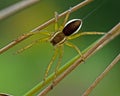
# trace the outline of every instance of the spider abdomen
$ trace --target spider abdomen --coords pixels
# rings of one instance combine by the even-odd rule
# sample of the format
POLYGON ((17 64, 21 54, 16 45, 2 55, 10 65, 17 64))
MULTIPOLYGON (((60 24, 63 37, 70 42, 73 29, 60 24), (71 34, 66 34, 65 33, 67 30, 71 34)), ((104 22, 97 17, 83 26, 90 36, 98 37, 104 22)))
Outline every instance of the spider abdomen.
POLYGON ((69 36, 74 33, 78 32, 81 27, 82 23, 82 20, 78 19, 73 19, 69 21, 68 21, 65 26, 62 32, 66 35, 64 36, 69 36))

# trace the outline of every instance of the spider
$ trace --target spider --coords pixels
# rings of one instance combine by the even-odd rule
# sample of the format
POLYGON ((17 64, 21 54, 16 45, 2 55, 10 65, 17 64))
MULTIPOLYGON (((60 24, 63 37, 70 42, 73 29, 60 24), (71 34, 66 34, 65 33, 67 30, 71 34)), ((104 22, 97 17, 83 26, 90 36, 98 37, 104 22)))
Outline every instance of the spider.
POLYGON ((41 42, 46 42, 46 41, 51 43, 54 48, 55 46, 55 51, 51 59, 45 72, 44 78, 44 82, 45 81, 48 75, 50 69, 53 63, 58 55, 59 53, 59 55, 58 59, 59 58, 56 66, 55 73, 56 74, 55 77, 56 79, 58 69, 61 63, 63 55, 63 46, 66 45, 73 48, 74 49, 78 52, 78 53, 83 59, 84 61, 84 58, 80 50, 77 46, 70 42, 69 41, 69 40, 74 39, 83 35, 101 35, 105 33, 101 32, 87 32, 77 33, 80 29, 82 25, 82 20, 80 19, 73 19, 67 22, 68 19, 70 14, 71 10, 68 10, 67 14, 66 15, 62 25, 59 28, 58 25, 58 15, 56 11, 55 14, 55 32, 52 34, 51 34, 48 32, 40 32, 41 35, 45 35, 45 37, 43 38, 41 38, 32 42, 32 43, 17 51, 17 53, 19 53, 31 47, 35 44, 41 42))

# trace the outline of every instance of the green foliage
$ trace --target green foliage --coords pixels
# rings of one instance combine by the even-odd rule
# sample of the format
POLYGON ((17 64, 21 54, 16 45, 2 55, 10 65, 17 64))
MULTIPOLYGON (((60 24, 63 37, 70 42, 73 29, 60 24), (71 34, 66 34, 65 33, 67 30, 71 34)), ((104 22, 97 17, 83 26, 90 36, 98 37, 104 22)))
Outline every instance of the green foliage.
MULTIPOLYGON (((12 94, 15 96, 21 96, 31 89, 40 82, 43 78, 45 70, 49 62, 54 51, 54 49, 49 43, 39 44, 33 47, 18 55, 13 55, 18 49, 29 43, 39 37, 39 34, 22 42, 13 48, 9 50, 0 56, 0 92, 12 94)), ((66 10, 70 7, 76 5, 80 0, 76 0, 76 2, 73 0, 69 0, 69 2, 65 2, 64 0, 41 0, 39 3, 23 10, 14 15, 7 18, 1 21, 0 22, 0 46, 1 48, 20 35, 26 32, 28 32, 32 29, 48 20, 54 16, 54 11, 58 11, 58 13, 62 12, 66 10), (64 4, 64 6, 61 5, 64 4), (74 1, 74 5, 73 4, 74 1)), ((59 96, 57 95, 65 96, 67 95, 72 96, 75 94, 78 96, 84 92, 91 83, 105 68, 113 59, 120 52, 119 47, 120 36, 116 38, 101 50, 94 55, 82 65, 72 72, 73 73, 64 79, 61 84, 55 88, 48 96, 59 96)), ((81 31, 108 31, 115 25, 119 22, 120 14, 118 11, 120 8, 119 4, 120 4, 119 0, 114 1, 112 0, 107 0, 106 3, 97 10, 91 15, 83 21, 83 25, 81 31)), ((120 79, 119 72, 120 64, 117 64, 114 68, 103 80, 95 89, 90 96, 96 95, 97 96, 120 96, 119 90, 120 88, 119 83, 120 79)), ((86 49, 92 43, 100 37, 98 36, 84 36, 71 41, 74 43, 82 50, 86 49)), ((71 14, 70 18, 81 18, 91 11, 100 4, 99 0, 95 0, 93 4, 92 3, 85 7, 71 14)), ((67 62, 72 58, 78 54, 72 49, 65 47, 64 55, 62 65, 67 62)), ((20 0, 1 0, 5 3, 0 3, 0 9, 4 8, 9 5, 20 0)), ((54 27, 55 26, 51 25, 45 29, 52 32, 54 31, 54 27)), ((50 71, 53 72, 54 68, 50 71)), ((103 1, 105 0, 100 0, 103 1)))

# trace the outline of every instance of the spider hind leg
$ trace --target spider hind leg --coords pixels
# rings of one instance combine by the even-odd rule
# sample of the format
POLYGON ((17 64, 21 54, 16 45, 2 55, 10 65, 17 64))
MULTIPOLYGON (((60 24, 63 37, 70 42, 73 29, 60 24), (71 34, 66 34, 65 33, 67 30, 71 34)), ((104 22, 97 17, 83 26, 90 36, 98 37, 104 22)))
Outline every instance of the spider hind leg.
POLYGON ((43 84, 45 83, 46 79, 51 68, 53 63, 55 60, 58 54, 58 49, 56 48, 54 53, 49 63, 45 72, 44 78, 43 81, 44 81, 43 84))
POLYGON ((60 66, 62 60, 63 54, 63 47, 61 44, 59 47, 58 45, 55 49, 55 51, 51 59, 49 64, 48 65, 47 69, 46 69, 43 81, 43 87, 46 83, 46 80, 48 76, 48 74, 54 62, 58 55, 58 59, 57 64, 55 68, 54 75, 52 81, 52 85, 51 85, 53 89, 54 85, 54 81, 57 77, 59 75, 58 70, 60 66))
POLYGON ((68 42, 65 42, 66 45, 76 50, 81 57, 83 61, 85 61, 84 56, 83 57, 82 53, 78 47, 72 43, 67 41, 68 42))

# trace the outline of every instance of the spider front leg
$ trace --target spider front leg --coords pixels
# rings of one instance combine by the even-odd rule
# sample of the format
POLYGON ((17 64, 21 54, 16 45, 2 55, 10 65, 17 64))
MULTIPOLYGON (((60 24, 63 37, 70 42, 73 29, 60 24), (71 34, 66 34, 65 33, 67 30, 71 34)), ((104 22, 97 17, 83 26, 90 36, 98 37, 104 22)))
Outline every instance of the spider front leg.
POLYGON ((68 20, 71 10, 71 8, 70 8, 67 13, 64 20, 62 25, 61 25, 59 29, 58 27, 58 14, 59 13, 55 12, 55 32, 59 30, 62 31, 65 25, 68 20))
POLYGON ((63 23, 63 26, 65 26, 65 25, 68 20, 69 16, 71 12, 71 8, 70 8, 67 13, 63 23))
POLYGON ((71 12, 71 8, 70 8, 67 13, 64 20, 62 25, 60 26, 59 30, 62 31, 65 26, 66 22, 67 23, 69 16, 71 12))

